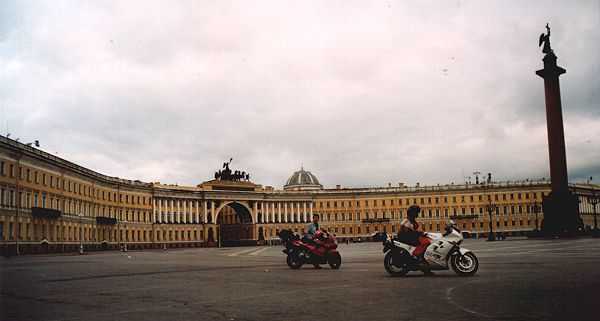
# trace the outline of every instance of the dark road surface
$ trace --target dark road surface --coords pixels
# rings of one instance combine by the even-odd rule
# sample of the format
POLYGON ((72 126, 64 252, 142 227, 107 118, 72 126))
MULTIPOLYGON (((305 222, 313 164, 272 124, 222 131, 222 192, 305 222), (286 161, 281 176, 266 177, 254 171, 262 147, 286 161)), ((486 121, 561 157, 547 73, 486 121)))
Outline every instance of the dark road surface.
POLYGON ((282 247, 263 247, 130 252, 107 252, 76 256, 29 256, 5 259, 0 257, 0 320, 7 320, 243 320, 476 320, 600 320, 600 239, 578 239, 574 240, 511 240, 499 242, 468 240, 462 245, 476 252, 481 264, 477 276, 469 278, 458 277, 451 271, 442 271, 429 278, 415 271, 402 278, 390 278, 384 270, 380 243, 340 245, 343 262, 341 270, 332 270, 327 267, 318 271, 307 265, 297 272, 286 267, 282 247))

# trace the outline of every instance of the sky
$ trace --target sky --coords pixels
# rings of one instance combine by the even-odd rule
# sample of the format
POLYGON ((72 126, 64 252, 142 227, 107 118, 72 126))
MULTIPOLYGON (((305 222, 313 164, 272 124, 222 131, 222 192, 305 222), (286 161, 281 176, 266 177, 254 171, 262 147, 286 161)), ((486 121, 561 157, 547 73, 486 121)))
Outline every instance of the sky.
POLYGON ((324 186, 366 187, 402 183, 410 185, 462 183, 475 171, 492 173, 494 180, 516 180, 549 177, 543 80, 534 73, 543 66, 538 40, 547 22, 551 23, 551 45, 567 73, 561 76, 561 91, 570 181, 600 180, 600 1, 341 1, 2 1, 0 13, 0 133, 25 142, 40 140, 41 149, 106 175, 148 181, 192 186, 210 179, 225 161, 233 157, 232 168, 248 171, 255 183, 281 188, 288 177, 302 166, 316 175, 324 186))

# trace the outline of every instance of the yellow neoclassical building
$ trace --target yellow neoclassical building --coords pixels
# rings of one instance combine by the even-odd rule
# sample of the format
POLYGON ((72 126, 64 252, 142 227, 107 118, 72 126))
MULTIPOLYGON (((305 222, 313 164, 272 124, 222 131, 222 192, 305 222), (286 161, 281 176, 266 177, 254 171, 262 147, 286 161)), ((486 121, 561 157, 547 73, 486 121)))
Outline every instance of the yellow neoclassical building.
MULTIPOLYGON (((215 179, 193 186, 181 186, 122 179, 102 174, 0 135, 0 248, 3 254, 53 252, 86 250, 216 246, 259 244, 275 239, 279 230, 288 228, 301 233, 314 212, 320 215, 323 226, 343 240, 369 239, 377 232, 396 232, 410 205, 417 204, 423 209, 420 219, 427 231, 441 231, 449 219, 454 219, 462 230, 474 236, 485 236, 489 231, 521 234, 541 226, 543 215, 540 206, 543 196, 550 192, 549 181, 493 182, 477 184, 422 186, 411 187, 402 185, 373 188, 324 188, 315 175, 303 169, 293 173, 280 190, 250 182, 242 172, 215 173, 215 179)), ((586 226, 592 226, 594 208, 591 201, 596 192, 600 195, 599 185, 571 184, 571 188, 580 198, 580 214, 586 226)))

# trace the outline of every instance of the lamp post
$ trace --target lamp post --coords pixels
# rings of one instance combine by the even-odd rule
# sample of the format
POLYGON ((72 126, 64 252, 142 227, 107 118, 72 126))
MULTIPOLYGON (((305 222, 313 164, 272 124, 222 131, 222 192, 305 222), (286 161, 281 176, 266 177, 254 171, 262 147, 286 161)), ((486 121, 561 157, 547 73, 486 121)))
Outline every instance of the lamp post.
MULTIPOLYGON (((492 202, 492 198, 490 194, 487 193, 487 189, 492 182, 492 174, 488 172, 488 175, 486 183, 488 183, 483 186, 484 188, 484 193, 487 194, 488 202, 488 203, 485 207, 488 213, 489 219, 489 228, 488 241, 495 241, 495 237, 492 224, 493 224, 493 218, 492 213, 497 210, 497 206, 496 204, 492 202)), ((473 173, 476 177, 476 184, 480 183, 479 182, 479 177, 478 179, 479 174, 481 174, 478 170, 473 173)))
MULTIPOLYGON (((127 252, 127 239, 128 237, 127 232, 127 228, 125 231, 125 239, 126 240, 122 241, 123 245, 123 252, 127 252)), ((125 220, 121 222, 125 223, 125 225, 126 227, 128 222, 129 221, 125 220)))
POLYGON ((79 249, 79 254, 82 255, 84 254, 83 237, 84 233, 83 232, 83 216, 81 212, 79 214, 79 224, 80 222, 79 235, 80 242, 79 249))
POLYGON ((535 231, 538 232, 539 228, 539 226, 538 215, 541 208, 539 204, 536 202, 533 203, 532 209, 535 215, 535 231))
POLYGON ((492 203, 491 198, 489 201, 489 204, 486 205, 486 210, 488 211, 489 219, 489 228, 488 241, 495 241, 495 238, 493 230, 492 221, 492 214, 497 208, 496 204, 492 203))
POLYGON ((600 199, 596 194, 596 190, 593 190, 593 193, 591 198, 589 198, 589 202, 593 205, 594 228, 592 234, 595 238, 596 237, 600 236, 598 232, 597 219, 597 204, 599 203, 600 199))
MULTIPOLYGON (((20 162, 22 155, 22 153, 17 156, 17 165, 16 163, 17 172, 15 176, 14 174, 15 180, 15 198, 16 202, 15 211, 15 223, 16 227, 15 240, 15 253, 18 257, 20 255, 19 242, 20 234, 21 230, 20 225, 19 216, 21 204, 21 198, 19 188, 19 181, 21 178, 21 174, 19 169, 21 168, 20 162)), ((12 175, 14 173, 9 173, 12 175)))
POLYGON ((119 250, 121 250, 121 238, 120 223, 120 215, 121 217, 120 213, 117 217, 116 223, 117 235, 116 234, 117 248, 119 250))

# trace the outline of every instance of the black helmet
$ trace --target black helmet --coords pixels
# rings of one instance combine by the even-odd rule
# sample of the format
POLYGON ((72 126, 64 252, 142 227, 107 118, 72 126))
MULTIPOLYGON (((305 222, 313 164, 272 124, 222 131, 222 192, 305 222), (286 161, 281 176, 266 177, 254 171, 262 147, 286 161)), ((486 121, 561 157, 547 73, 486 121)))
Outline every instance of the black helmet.
POLYGON ((412 217, 411 216, 416 218, 417 217, 421 210, 419 206, 417 205, 411 205, 407 210, 407 216, 410 217, 412 217))

